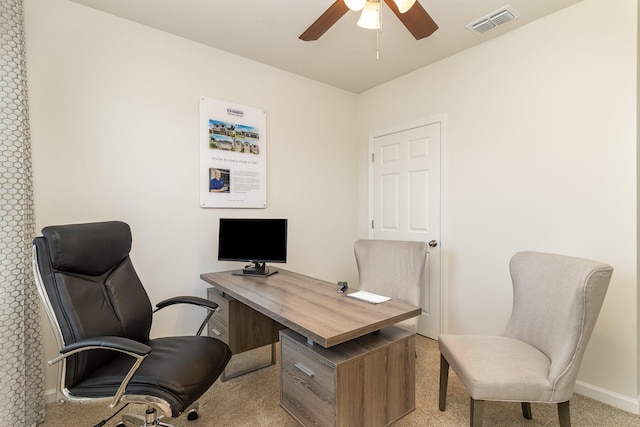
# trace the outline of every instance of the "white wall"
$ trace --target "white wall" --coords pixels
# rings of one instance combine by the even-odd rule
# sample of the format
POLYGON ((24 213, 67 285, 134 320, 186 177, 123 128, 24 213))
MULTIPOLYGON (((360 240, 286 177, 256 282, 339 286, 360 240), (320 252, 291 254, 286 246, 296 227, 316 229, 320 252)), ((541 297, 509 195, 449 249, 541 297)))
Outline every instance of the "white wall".
MULTIPOLYGON (((132 258, 153 303, 180 294, 206 295, 206 285, 199 278, 199 273, 234 268, 241 264, 217 262, 217 221, 220 216, 258 216, 289 218, 289 259, 286 268, 331 281, 355 281, 356 270, 352 247, 356 234, 356 198, 355 95, 63 0, 26 0, 25 7, 28 76, 37 228, 52 224, 119 219, 130 223, 134 235, 132 258), (250 210, 204 209, 199 208, 199 156, 198 111, 200 95, 264 109, 267 113, 267 209, 250 210)), ((194 333, 203 315, 195 309, 169 309, 157 314, 153 334, 194 333)), ((54 345, 47 325, 46 357, 53 358, 54 345)), ((47 368, 47 389, 54 388, 54 368, 47 368)))
MULTIPOLYGON (((237 265, 216 262, 216 222, 220 216, 282 216, 290 218, 290 248, 288 268, 329 280, 356 280, 352 241, 366 235, 368 132, 440 114, 446 115, 447 184, 447 231, 446 323, 448 332, 497 333, 508 317, 512 298, 506 262, 515 251, 525 249, 552 251, 602 260, 615 266, 613 281, 582 367, 580 391, 633 411, 638 412, 638 344, 636 272, 636 47, 637 6, 633 0, 610 2, 589 0, 358 96, 62 0, 25 0, 28 73, 37 225, 116 219, 129 221, 134 231, 133 259, 153 302, 177 293, 206 295, 198 274, 237 265), (264 210, 230 210, 198 208, 198 98, 202 95, 266 109, 268 118, 268 208, 264 210)), ((200 317, 190 309, 160 315, 155 334, 191 332, 200 317)), ((54 353, 51 336, 47 334, 46 358, 54 353)), ((54 388, 53 369, 48 368, 47 389, 54 388)))
POLYGON ((366 237, 368 132, 441 114, 446 116, 447 225, 446 234, 446 330, 453 333, 499 333, 509 316, 512 296, 507 261, 518 250, 539 250, 597 259, 614 265, 615 271, 601 314, 582 365, 580 391, 638 413, 638 347, 636 249, 636 58, 637 3, 633 0, 614 1, 588 0, 358 96, 359 132, 359 234, 366 237))

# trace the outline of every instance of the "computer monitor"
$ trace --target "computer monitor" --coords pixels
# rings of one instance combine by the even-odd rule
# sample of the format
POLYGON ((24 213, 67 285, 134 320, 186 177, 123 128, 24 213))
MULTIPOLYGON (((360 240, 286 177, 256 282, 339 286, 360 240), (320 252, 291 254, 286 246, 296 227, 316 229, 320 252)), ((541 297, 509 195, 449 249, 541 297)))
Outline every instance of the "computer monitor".
POLYGON ((277 269, 267 267, 265 263, 285 263, 287 259, 287 219, 239 218, 220 218, 219 225, 218 252, 218 261, 242 261, 252 263, 237 271, 233 274, 257 276, 266 276, 276 273, 277 269))

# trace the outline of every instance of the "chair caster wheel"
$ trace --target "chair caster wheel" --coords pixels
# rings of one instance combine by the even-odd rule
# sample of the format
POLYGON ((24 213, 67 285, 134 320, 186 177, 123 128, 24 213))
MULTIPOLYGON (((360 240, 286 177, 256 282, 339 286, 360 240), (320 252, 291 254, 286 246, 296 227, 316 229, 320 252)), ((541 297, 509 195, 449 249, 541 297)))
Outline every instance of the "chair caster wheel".
POLYGON ((120 421, 115 424, 115 427, 126 427, 126 426, 125 422, 121 421, 120 421))
POLYGON ((193 421, 199 418, 199 414, 198 414, 197 410, 193 409, 189 411, 187 415, 187 420, 192 421, 193 421))

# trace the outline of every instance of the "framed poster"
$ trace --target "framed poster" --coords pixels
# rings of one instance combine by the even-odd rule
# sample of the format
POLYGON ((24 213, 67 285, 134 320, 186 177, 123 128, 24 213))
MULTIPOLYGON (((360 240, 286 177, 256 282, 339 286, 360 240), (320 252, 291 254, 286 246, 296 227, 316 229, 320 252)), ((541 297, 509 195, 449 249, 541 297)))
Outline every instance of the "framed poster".
POLYGON ((200 97, 200 206, 204 208, 266 208, 266 112, 256 108, 231 103, 224 101, 200 97))

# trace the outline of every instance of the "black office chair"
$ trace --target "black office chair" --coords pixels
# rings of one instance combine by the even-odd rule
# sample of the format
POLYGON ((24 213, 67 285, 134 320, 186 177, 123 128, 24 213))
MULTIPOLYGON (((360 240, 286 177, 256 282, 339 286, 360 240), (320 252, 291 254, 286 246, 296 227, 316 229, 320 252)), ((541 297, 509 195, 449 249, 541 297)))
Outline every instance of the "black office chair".
POLYGON ((198 418, 196 399, 209 389, 223 371, 231 356, 230 348, 223 342, 207 336, 200 336, 217 304, 199 297, 177 297, 158 303, 156 310, 179 303, 191 304, 207 309, 208 313, 196 336, 165 337, 153 339, 149 337, 152 321, 152 306, 129 257, 132 241, 130 228, 125 222, 107 222, 45 227, 42 231, 43 237, 35 237, 33 264, 37 286, 60 348, 60 355, 48 363, 60 363, 58 396, 75 403, 97 402, 110 403, 110 409, 121 403, 139 403, 147 405, 145 416, 124 415, 118 425, 124 426, 126 422, 143 426, 169 425, 158 421, 164 417, 176 417, 188 410, 188 419, 198 418))

